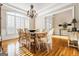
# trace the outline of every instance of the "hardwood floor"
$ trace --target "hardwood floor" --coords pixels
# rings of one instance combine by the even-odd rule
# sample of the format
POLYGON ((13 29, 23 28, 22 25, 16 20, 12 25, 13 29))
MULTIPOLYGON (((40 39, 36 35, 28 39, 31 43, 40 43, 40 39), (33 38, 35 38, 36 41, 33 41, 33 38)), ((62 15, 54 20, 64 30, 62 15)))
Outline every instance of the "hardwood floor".
POLYGON ((53 44, 53 49, 48 52, 44 51, 45 52, 41 52, 35 53, 37 54, 32 53, 24 47, 19 47, 19 44, 17 39, 11 39, 13 40, 9 40, 3 41, 3 50, 5 54, 6 52, 8 56, 79 56, 79 52, 78 49, 70 47, 67 46, 67 42, 65 40, 59 40, 57 42, 55 38, 54 42, 55 41, 53 44), (58 42, 60 41, 61 43, 58 42))

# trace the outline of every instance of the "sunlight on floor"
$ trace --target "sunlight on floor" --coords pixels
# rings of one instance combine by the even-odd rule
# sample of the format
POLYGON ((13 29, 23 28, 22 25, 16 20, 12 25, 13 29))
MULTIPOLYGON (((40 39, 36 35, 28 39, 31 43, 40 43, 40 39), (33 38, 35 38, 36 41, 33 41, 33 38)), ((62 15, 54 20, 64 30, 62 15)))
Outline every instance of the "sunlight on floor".
POLYGON ((19 42, 16 42, 16 44, 12 43, 8 45, 8 56, 13 56, 17 54, 20 50, 19 48, 20 46, 19 47, 19 42))
POLYGON ((15 45, 14 44, 10 44, 9 46, 8 44, 8 56, 14 56, 15 54, 15 45))

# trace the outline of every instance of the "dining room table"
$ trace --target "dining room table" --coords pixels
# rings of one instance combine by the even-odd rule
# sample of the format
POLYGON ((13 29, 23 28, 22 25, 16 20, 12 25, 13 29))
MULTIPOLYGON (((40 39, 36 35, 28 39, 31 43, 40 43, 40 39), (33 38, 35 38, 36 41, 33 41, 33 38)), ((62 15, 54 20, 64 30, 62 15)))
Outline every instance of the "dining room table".
POLYGON ((36 42, 37 44, 37 40, 41 40, 41 37, 42 39, 45 35, 46 37, 47 32, 31 32, 31 38, 34 39, 33 45, 34 47, 34 51, 33 49, 34 53, 38 52, 35 50, 37 49, 36 44, 37 46, 36 42), (39 39, 36 39, 37 38, 39 39))
MULTIPOLYGON (((38 32, 30 30, 29 34, 30 32, 31 36, 32 40, 33 39, 32 45, 30 46, 33 46, 32 49, 34 53, 38 52, 36 51, 37 47, 36 48, 37 43, 36 45, 37 41, 36 42, 37 38, 36 40, 37 36, 39 40, 40 39, 44 37, 45 35, 46 37, 47 32, 38 32)), ((23 34, 26 34, 24 31, 23 34)))

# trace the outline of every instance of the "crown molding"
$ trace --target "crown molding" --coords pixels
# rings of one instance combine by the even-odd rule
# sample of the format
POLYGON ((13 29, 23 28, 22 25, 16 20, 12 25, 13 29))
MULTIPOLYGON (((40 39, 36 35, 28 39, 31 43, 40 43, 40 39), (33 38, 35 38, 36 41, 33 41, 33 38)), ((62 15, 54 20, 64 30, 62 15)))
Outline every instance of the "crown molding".
POLYGON ((72 15, 74 18, 74 6, 69 6, 71 7, 66 8, 53 12, 46 15, 44 16, 52 16, 59 13, 64 12, 70 10, 72 10, 73 15, 72 15))
POLYGON ((3 3, 3 9, 8 11, 12 11, 24 14, 26 15, 26 11, 22 9, 15 6, 11 5, 7 3, 3 3))
POLYGON ((39 10, 38 13, 45 11, 47 10, 45 9, 49 9, 53 7, 58 5, 59 4, 61 3, 54 3, 52 4, 47 6, 39 10))
POLYGON ((57 5, 47 9, 41 12, 40 12, 38 16, 42 16, 45 15, 43 16, 48 15, 52 15, 56 13, 57 12, 70 7, 74 5, 71 3, 66 3, 64 4, 60 3, 62 4, 57 4, 57 5))

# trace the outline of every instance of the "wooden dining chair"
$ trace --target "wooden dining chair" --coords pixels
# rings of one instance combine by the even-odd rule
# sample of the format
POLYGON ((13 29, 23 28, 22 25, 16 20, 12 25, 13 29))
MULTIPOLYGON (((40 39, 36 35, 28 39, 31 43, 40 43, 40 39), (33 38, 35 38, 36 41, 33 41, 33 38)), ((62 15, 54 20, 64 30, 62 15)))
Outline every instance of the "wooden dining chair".
POLYGON ((47 32, 43 32, 45 33, 38 33, 38 40, 39 38, 38 42, 40 43, 40 45, 39 49, 42 51, 48 50, 47 37, 47 32))
POLYGON ((28 45, 26 45, 29 50, 30 51, 34 49, 32 47, 33 45, 35 43, 33 38, 32 37, 31 33, 30 32, 26 34, 26 44, 28 45))
POLYGON ((47 33, 45 33, 41 39, 44 47, 44 50, 45 48, 47 52, 49 52, 49 48, 47 36, 47 33))
POLYGON ((19 38, 18 42, 19 40, 20 42, 21 37, 21 33, 22 29, 17 29, 18 34, 19 38))
POLYGON ((44 34, 42 38, 41 37, 42 42, 46 48, 46 49, 48 53, 51 49, 52 51, 52 40, 53 30, 52 28, 49 32, 44 34))
POLYGON ((36 39, 35 37, 36 45, 37 51, 41 51, 41 41, 39 35, 40 34, 36 34, 36 39))
POLYGON ((24 32, 23 34, 23 29, 18 29, 17 32, 18 30, 19 40, 18 40, 20 44, 20 47, 24 46, 25 44, 26 46, 26 39, 24 35, 26 34, 24 32))
POLYGON ((24 28, 24 32, 27 32, 25 33, 29 32, 28 28, 24 28))
POLYGON ((31 37, 30 39, 30 34, 28 33, 27 32, 25 36, 26 38, 26 46, 30 51, 31 47, 31 43, 30 41, 31 37))

